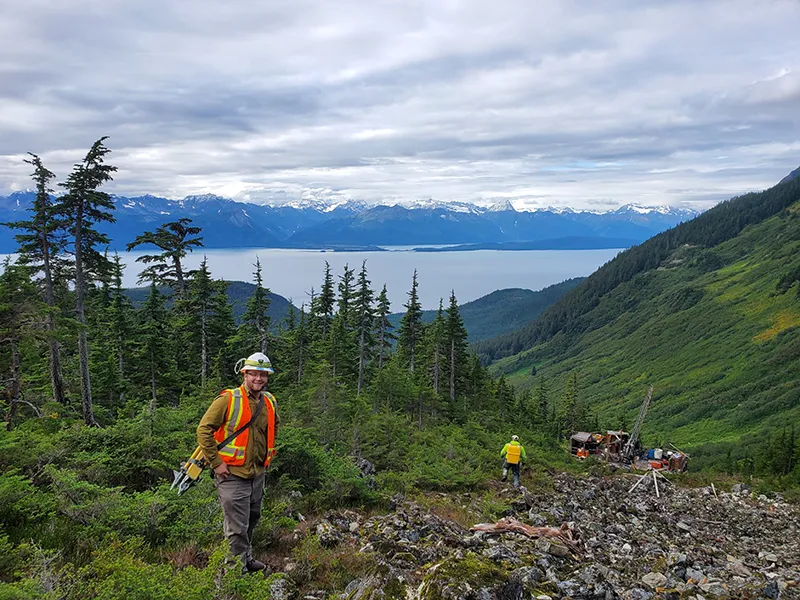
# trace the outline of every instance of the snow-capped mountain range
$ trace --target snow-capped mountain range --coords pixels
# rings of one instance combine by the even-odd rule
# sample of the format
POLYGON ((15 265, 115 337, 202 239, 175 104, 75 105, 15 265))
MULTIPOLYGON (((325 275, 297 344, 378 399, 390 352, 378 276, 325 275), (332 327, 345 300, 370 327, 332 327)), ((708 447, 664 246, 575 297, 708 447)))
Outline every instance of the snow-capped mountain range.
MULTIPOLYGON (((696 216, 696 210, 628 205, 609 212, 583 211, 561 208, 517 210, 509 200, 487 201, 482 204, 437 201, 432 199, 403 203, 370 204, 355 200, 331 200, 311 198, 271 205, 241 202, 211 194, 201 194, 174 200, 152 195, 130 197, 114 196, 116 222, 100 227, 112 239, 111 250, 121 250, 141 232, 151 231, 164 223, 186 217, 203 229, 204 245, 209 248, 258 247, 315 248, 409 245, 542 242, 555 248, 600 247, 622 247, 639 243, 657 233, 696 216)), ((33 191, 23 191, 0 197, 0 222, 26 220, 35 195, 33 191)), ((16 251, 15 232, 7 227, 0 227, 0 253, 16 251)))

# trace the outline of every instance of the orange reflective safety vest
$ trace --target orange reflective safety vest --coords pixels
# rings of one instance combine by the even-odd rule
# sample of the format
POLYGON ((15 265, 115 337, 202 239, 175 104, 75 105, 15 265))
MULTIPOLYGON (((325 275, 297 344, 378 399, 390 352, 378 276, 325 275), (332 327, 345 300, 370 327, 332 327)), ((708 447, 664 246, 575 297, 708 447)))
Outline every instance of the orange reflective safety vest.
POLYGON ((506 461, 510 464, 517 464, 520 462, 521 450, 521 445, 517 442, 510 442, 507 447, 506 461))
MULTIPOLYGON (((225 422, 213 435, 219 444, 250 420, 251 414, 247 392, 244 385, 239 388, 224 390, 229 396, 225 422)), ((225 446, 218 450, 220 458, 229 466, 242 466, 246 460, 246 450, 251 427, 248 427, 225 446)), ((262 392, 264 404, 263 410, 267 411, 268 422, 265 467, 269 466, 272 459, 275 455, 275 415, 276 399, 267 392, 262 392)))

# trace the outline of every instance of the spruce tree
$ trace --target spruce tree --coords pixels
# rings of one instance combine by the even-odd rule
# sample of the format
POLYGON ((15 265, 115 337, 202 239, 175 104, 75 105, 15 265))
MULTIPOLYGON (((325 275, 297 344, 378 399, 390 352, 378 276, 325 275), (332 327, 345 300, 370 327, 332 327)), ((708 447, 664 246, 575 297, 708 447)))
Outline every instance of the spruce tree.
POLYGON ((65 400, 65 393, 61 362, 61 349, 58 333, 58 316, 60 311, 56 302, 55 279, 66 279, 66 262, 60 254, 65 244, 64 238, 59 233, 66 223, 55 215, 51 198, 52 190, 49 183, 56 175, 43 166, 40 157, 29 152, 30 159, 24 161, 35 168, 31 176, 36 186, 36 197, 31 208, 32 215, 29 220, 8 223, 4 225, 24 231, 14 236, 19 245, 18 253, 18 264, 28 267, 33 278, 41 274, 40 283, 46 305, 45 323, 47 334, 50 382, 54 401, 63 404, 65 400))
POLYGON ((252 296, 248 300, 245 312, 242 317, 242 323, 238 329, 247 337, 246 342, 251 344, 255 341, 260 352, 267 354, 269 330, 271 321, 268 312, 271 301, 269 289, 263 286, 262 269, 260 262, 257 256, 254 275, 256 286, 252 296))
POLYGON ((429 367, 431 378, 431 385, 436 395, 441 394, 442 375, 445 371, 444 366, 446 361, 447 351, 447 327, 444 317, 443 302, 440 297, 439 305, 436 316, 433 322, 427 329, 428 337, 429 367))
POLYGON ((541 423, 546 424, 548 420, 549 413, 548 409, 549 405, 547 385, 543 375, 540 375, 538 385, 536 389, 535 397, 534 401, 539 414, 538 415, 541 423))
POLYGON ((109 238, 94 228, 97 223, 116 221, 110 211, 114 209, 114 204, 109 195, 97 189, 111 179, 116 167, 104 163, 104 157, 111 151, 103 145, 107 138, 103 137, 95 142, 81 163, 77 164, 62 186, 68 191, 54 206, 55 213, 67 222, 66 226, 75 262, 75 307, 77 320, 81 327, 78 336, 78 344, 81 380, 82 409, 84 420, 90 426, 97 426, 93 411, 85 304, 89 286, 93 280, 109 269, 108 261, 97 249, 97 245, 108 245, 109 238))
POLYGON ((570 435, 583 427, 586 423, 586 415, 585 408, 580 398, 578 391, 577 373, 573 373, 568 380, 562 400, 563 412, 561 420, 563 427, 559 432, 559 435, 570 435))
POLYGON ((391 313, 391 306, 387 292, 386 285, 384 285, 381 292, 378 297, 376 311, 374 327, 376 341, 377 367, 379 371, 383 368, 384 364, 390 355, 392 343, 397 338, 392 331, 394 327, 388 318, 391 313))
POLYGON ((300 314, 297 326, 294 332, 293 344, 296 369, 296 381, 298 384, 302 381, 304 369, 304 360, 308 351, 309 337, 309 332, 304 305, 300 306, 300 314))
POLYGON ((454 406, 457 392, 462 386, 462 382, 465 378, 468 367, 468 351, 467 340, 468 334, 460 314, 454 291, 451 291, 449 306, 447 310, 447 331, 449 358, 449 377, 450 403, 454 406))
POLYGON ((355 288, 355 280, 354 271, 346 264, 343 269, 343 273, 340 277, 338 287, 339 294, 338 299, 338 313, 342 318, 346 327, 351 328, 353 324, 352 308, 356 291, 355 288))
POLYGON ((403 306, 407 309, 401 320, 398 338, 398 353, 402 361, 407 367, 410 372, 414 373, 416 354, 420 343, 422 339, 424 326, 422 319, 422 308, 418 298, 417 272, 415 269, 412 280, 412 288, 407 294, 409 299, 403 306))
POLYGON ((371 357, 373 347, 375 343, 372 328, 375 317, 374 300, 374 294, 368 278, 365 260, 358 276, 354 301, 354 324, 358 346, 358 367, 357 396, 360 396, 363 388, 367 363, 371 357))
POLYGON ((314 325, 319 328, 322 335, 327 336, 333 316, 336 299, 335 298, 334 282, 329 263, 326 260, 323 282, 320 293, 316 298, 312 297, 311 304, 311 311, 314 315, 314 325))
POLYGON ((182 218, 177 221, 169 222, 159 227, 153 232, 146 232, 136 237, 126 248, 130 251, 139 246, 145 244, 154 245, 163 251, 159 254, 146 254, 137 258, 136 261, 148 265, 139 275, 138 282, 155 281, 159 284, 168 286, 177 292, 179 297, 185 296, 187 290, 186 275, 182 261, 187 252, 191 252, 194 247, 203 247, 200 227, 191 226, 192 218, 182 218))
POLYGON ((103 288, 95 294, 96 299, 93 303, 92 331, 95 341, 91 349, 92 380, 97 382, 97 393, 108 400, 108 406, 124 405, 128 383, 127 370, 131 364, 132 342, 134 335, 134 317, 132 304, 122 289, 122 275, 124 266, 117 254, 112 262, 111 281, 104 283, 103 288))
POLYGON ((175 311, 178 316, 178 324, 184 340, 183 359, 186 365, 194 365, 203 387, 211 373, 212 361, 224 350, 227 337, 234 326, 233 314, 226 293, 227 283, 223 281, 216 281, 212 279, 205 256, 198 270, 193 271, 190 278, 186 297, 176 300, 175 311))
POLYGON ((159 393, 170 393, 173 389, 175 369, 175 347, 173 342, 174 332, 170 324, 164 295, 159 291, 155 281, 151 281, 148 297, 143 305, 136 311, 137 333, 134 354, 138 368, 132 371, 130 376, 150 393, 149 413, 152 414, 158 402, 159 393))

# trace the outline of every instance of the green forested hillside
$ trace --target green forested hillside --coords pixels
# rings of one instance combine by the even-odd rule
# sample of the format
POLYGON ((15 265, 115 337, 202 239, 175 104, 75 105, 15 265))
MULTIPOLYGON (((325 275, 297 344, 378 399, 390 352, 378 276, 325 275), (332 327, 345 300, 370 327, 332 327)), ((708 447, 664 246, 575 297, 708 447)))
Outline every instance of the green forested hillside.
MULTIPOLYGON (((255 284, 239 281, 229 281, 225 292, 232 309, 233 315, 237 324, 241 322, 242 317, 245 313, 248 299, 252 296, 256 288, 255 284)), ((268 296, 270 300, 266 315, 270 318, 273 328, 286 318, 290 304, 288 300, 282 296, 270 292, 268 296)), ((139 307, 144 304, 149 294, 149 289, 143 287, 126 289, 125 294, 135 307, 139 307)), ((169 295, 169 290, 164 287, 159 289, 163 294, 169 295)))
MULTIPOLYGON (((800 378, 797 367, 800 356, 800 180, 793 180, 764 192, 735 199, 630 251, 610 262, 541 316, 534 326, 505 340, 506 350, 522 339, 529 348, 496 362, 495 367, 521 388, 533 387, 538 380, 529 376, 533 365, 552 388, 561 389, 571 377, 575 379, 580 400, 603 427, 631 426, 648 385, 656 387, 644 429, 645 442, 655 444, 673 443, 697 455, 696 467, 712 463, 728 469, 751 469, 761 449, 784 440, 790 468, 795 444, 792 426, 800 421, 800 378)), ((492 350, 503 352, 501 343, 496 340, 492 350)))
MULTIPOLYGON (((615 316, 613 311, 604 315, 593 311, 604 296, 638 275, 659 267, 678 248, 685 245, 711 248, 738 235, 746 226, 760 223, 786 209, 800 198, 800 179, 791 179, 760 193, 752 193, 721 203, 698 217, 655 236, 642 244, 626 250, 588 277, 584 283, 558 301, 527 327, 507 335, 477 344, 477 352, 486 359, 493 360, 520 352, 561 333, 573 336, 589 331, 602 325, 615 316)), ((710 255, 703 260, 711 261, 703 268, 715 268, 714 256, 710 255)))
MULTIPOLYGON (((560 283, 535 291, 519 288, 498 290, 476 300, 464 304, 459 307, 468 335, 468 341, 472 343, 517 330, 536 318, 540 313, 555 302, 567 292, 577 286, 584 278, 580 277, 566 280, 560 283)), ((428 310, 423 312, 423 321, 427 323, 434 321, 437 311, 428 310)), ((402 314, 397 312, 389 317, 395 325, 399 324, 402 314)))

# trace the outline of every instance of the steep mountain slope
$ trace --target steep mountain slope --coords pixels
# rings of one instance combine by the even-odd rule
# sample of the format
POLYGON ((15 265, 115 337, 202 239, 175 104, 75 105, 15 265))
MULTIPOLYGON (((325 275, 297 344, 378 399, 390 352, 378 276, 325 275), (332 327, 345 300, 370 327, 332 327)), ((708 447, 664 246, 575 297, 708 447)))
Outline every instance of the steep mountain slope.
POLYGON ((535 383, 529 374, 532 364, 551 382, 550 389, 559 396, 568 377, 577 372, 580 392, 603 426, 614 427, 632 423, 648 385, 656 387, 644 431, 646 443, 663 443, 668 440, 681 447, 692 448, 698 456, 718 456, 731 447, 734 459, 745 456, 748 444, 763 443, 747 435, 800 422, 800 294, 796 291, 800 277, 800 179, 794 179, 763 192, 731 200, 701 216, 620 255, 551 307, 527 330, 484 345, 481 351, 502 354, 519 347, 519 353, 497 361, 497 369, 509 373, 513 383, 527 388, 535 383))

